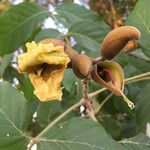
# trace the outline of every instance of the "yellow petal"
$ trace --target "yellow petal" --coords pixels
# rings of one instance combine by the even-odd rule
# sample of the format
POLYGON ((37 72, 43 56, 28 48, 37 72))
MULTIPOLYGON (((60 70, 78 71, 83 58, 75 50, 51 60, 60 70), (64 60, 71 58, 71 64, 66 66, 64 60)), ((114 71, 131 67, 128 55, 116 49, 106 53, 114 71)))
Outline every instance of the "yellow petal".
POLYGON ((47 44, 43 44, 41 43, 37 44, 34 42, 26 44, 27 48, 27 53, 22 54, 18 57, 18 61, 19 71, 22 72, 27 72, 31 81, 34 86, 35 90, 34 93, 41 101, 56 100, 61 100, 62 94, 61 82, 63 78, 65 68, 66 68, 69 61, 70 61, 68 55, 64 53, 64 47, 62 46, 55 46, 51 43, 47 44))

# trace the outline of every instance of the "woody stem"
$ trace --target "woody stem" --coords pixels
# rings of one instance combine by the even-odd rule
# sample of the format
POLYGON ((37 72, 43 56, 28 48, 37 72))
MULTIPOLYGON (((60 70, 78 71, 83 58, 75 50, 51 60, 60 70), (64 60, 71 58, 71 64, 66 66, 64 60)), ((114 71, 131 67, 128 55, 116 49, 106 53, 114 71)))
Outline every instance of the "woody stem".
MULTIPOLYGON (((39 141, 40 141, 41 137, 52 127, 56 124, 63 118, 72 111, 80 106, 84 104, 84 100, 82 98, 80 101, 69 108, 59 116, 53 121, 44 129, 35 137, 31 139, 29 137, 29 140, 31 140, 29 144, 28 150, 31 150, 32 146, 39 141)), ((129 82, 127 83, 128 85, 131 81, 132 84, 132 80, 134 82, 142 81, 144 79, 145 81, 145 78, 142 77, 146 77, 150 75, 150 72, 146 72, 148 73, 145 73, 132 77, 126 79, 126 82, 129 82)), ((95 92, 89 94, 87 93, 88 91, 85 92, 85 94, 88 94, 88 98, 91 98, 104 91, 108 89, 105 88, 103 88, 95 92)), ((102 108, 102 107, 110 97, 108 98, 107 96, 107 98, 103 104, 100 109, 102 108)))
POLYGON ((90 98, 89 100, 88 87, 88 83, 89 79, 87 78, 83 80, 83 101, 86 111, 86 116, 90 118, 95 121, 97 121, 97 119, 95 117, 94 111, 92 106, 91 103, 90 98))

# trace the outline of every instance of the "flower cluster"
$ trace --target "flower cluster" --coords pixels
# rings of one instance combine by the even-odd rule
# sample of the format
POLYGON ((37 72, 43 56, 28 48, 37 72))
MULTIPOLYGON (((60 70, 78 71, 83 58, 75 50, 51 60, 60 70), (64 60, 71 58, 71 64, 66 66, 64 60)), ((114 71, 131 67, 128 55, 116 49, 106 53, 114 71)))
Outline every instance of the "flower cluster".
MULTIPOLYGON (((19 71, 23 73, 23 72, 27 72, 32 83, 35 89, 34 93, 41 101, 54 100, 61 100, 62 94, 61 82, 63 78, 64 72, 67 67, 67 64, 70 62, 72 68, 75 74, 78 78, 87 79, 92 79, 98 84, 112 91, 115 95, 119 96, 123 96, 124 84, 124 73, 120 65, 112 60, 123 48, 130 40, 136 40, 140 37, 140 33, 135 27, 129 26, 124 26, 126 27, 121 27, 113 30, 107 35, 101 45, 100 51, 101 55, 100 59, 98 61, 94 61, 86 55, 80 54, 62 41, 55 39, 49 38, 44 40, 37 44, 34 42, 28 43, 26 44, 27 48, 27 53, 22 54, 18 57, 19 71)), ((135 105, 131 101, 127 100, 128 105, 132 108, 135 105)))

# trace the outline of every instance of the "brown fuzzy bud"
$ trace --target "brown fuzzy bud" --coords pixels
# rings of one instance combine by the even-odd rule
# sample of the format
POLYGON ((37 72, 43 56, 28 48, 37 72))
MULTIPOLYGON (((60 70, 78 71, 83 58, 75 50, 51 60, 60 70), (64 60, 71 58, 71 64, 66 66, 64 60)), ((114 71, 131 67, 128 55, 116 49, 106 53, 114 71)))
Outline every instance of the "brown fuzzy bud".
POLYGON ((82 78, 83 79, 87 77, 88 77, 88 74, 89 76, 91 70, 92 64, 90 57, 86 56, 88 55, 81 54, 80 54, 76 55, 76 56, 72 58, 72 68, 74 72, 74 73, 78 78, 82 78))
POLYGON ((132 26, 122 26, 124 27, 120 27, 113 30, 107 35, 102 43, 101 48, 101 56, 104 58, 109 60, 114 58, 124 47, 130 40, 138 40, 140 36, 140 33, 138 29, 132 26))

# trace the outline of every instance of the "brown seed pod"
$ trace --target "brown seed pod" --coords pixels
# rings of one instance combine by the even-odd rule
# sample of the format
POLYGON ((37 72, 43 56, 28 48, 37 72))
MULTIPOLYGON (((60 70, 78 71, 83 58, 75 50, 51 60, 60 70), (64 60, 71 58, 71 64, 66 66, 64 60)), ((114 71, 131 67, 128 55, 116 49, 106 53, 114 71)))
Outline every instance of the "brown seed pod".
POLYGON ((64 46, 64 50, 67 55, 68 55, 71 60, 72 58, 73 57, 78 54, 78 52, 68 45, 63 41, 53 38, 49 38, 45 39, 39 42, 44 44, 53 43, 55 47, 56 46, 64 46))
POLYGON ((78 78, 82 78, 83 79, 87 77, 88 77, 88 74, 89 76, 91 70, 92 64, 90 57, 86 56, 88 55, 81 54, 80 54, 76 55, 76 56, 72 58, 72 68, 74 72, 74 73, 78 78))
POLYGON ((117 63, 113 61, 105 61, 98 64, 95 64, 92 68, 91 74, 91 78, 98 84, 104 87, 105 87, 110 90, 115 94, 118 96, 121 96, 121 92, 123 92, 124 86, 124 73, 120 65, 117 63))
POLYGON ((130 40, 138 40, 140 36, 140 31, 136 28, 132 26, 122 26, 124 27, 120 27, 113 30, 107 35, 102 43, 100 50, 101 48, 101 56, 104 58, 109 60, 114 58, 124 47, 130 40))

